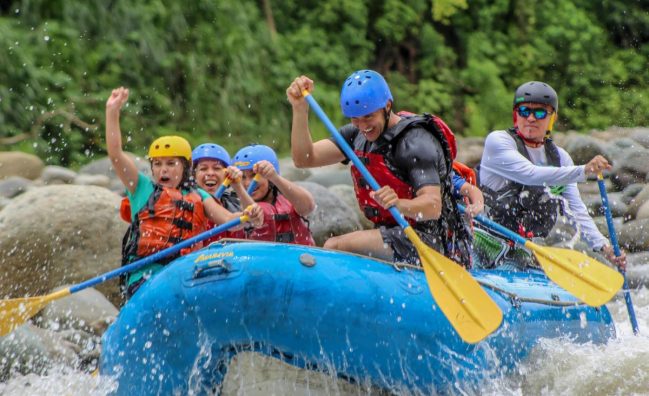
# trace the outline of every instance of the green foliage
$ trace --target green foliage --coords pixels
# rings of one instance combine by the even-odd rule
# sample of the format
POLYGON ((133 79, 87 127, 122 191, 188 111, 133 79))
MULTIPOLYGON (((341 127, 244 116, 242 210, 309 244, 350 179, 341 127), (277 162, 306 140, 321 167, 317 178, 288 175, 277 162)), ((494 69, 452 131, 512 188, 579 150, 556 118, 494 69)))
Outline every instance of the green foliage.
MULTIPOLYGON (((396 109, 439 114, 458 134, 479 135, 511 125, 511 94, 516 86, 531 79, 549 82, 560 94, 559 129, 586 130, 614 125, 629 126, 649 124, 649 113, 636 110, 649 107, 649 15, 647 2, 615 0, 553 0, 531 3, 518 0, 378 0, 306 0, 299 2, 232 0, 182 2, 178 0, 106 1, 25 0, 4 2, 0 9, 0 149, 33 151, 49 163, 76 166, 105 153, 103 133, 104 103, 113 87, 128 86, 132 95, 121 119, 127 149, 143 155, 152 139, 170 133, 185 135, 194 145, 213 140, 233 152, 250 141, 268 144, 283 152, 288 152, 291 112, 285 96, 286 86, 302 73, 315 79, 318 100, 337 126, 346 122, 339 110, 338 97, 341 81, 354 70, 370 67, 385 74, 394 92, 396 109), (273 21, 263 11, 269 3, 273 21)), ((311 124, 316 139, 328 135, 318 121, 311 124)))

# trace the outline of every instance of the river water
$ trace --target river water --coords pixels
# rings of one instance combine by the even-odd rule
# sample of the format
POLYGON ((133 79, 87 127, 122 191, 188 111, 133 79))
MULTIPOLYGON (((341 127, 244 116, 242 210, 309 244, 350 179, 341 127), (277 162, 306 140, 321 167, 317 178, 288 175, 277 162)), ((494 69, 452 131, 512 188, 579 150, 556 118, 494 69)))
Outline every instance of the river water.
MULTIPOLYGON (((621 296, 607 305, 616 321, 617 338, 605 345, 575 344, 567 340, 541 340, 529 358, 519 366, 516 374, 485 384, 481 394, 486 395, 626 395, 649 395, 649 289, 643 288, 632 293, 640 330, 640 336, 633 335, 625 304, 621 296)), ((255 356, 234 362, 224 385, 224 394, 261 395, 309 394, 314 395, 359 395, 376 392, 319 374, 295 369, 283 363, 255 356)), ((107 395, 116 386, 111 380, 65 367, 58 367, 46 376, 29 375, 12 377, 5 383, 0 384, 0 395, 107 395)))

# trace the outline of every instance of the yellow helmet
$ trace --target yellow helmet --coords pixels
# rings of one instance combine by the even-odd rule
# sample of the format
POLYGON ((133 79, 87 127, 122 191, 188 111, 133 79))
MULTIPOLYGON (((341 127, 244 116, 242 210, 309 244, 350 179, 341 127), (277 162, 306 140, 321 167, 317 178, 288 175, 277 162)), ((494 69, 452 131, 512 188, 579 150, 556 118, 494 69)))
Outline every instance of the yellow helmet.
POLYGON ((176 136, 164 136, 155 140, 151 145, 149 149, 148 156, 149 158, 164 157, 183 157, 191 162, 191 156, 192 150, 188 141, 182 137, 176 136))

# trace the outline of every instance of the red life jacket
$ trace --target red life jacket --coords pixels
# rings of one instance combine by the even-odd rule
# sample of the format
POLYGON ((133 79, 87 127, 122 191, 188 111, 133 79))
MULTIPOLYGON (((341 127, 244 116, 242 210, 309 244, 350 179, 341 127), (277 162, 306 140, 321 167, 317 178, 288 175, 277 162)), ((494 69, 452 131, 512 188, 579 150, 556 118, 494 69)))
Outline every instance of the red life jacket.
MULTIPOLYGON (((208 239, 204 243, 205 246, 217 241, 228 238, 241 239, 245 239, 245 232, 242 228, 241 230, 227 231, 223 232, 208 239)), ((216 226, 213 222, 208 219, 207 222, 207 229, 210 229, 216 226)))
POLYGON ((264 212, 264 223, 261 227, 246 231, 246 238, 252 240, 269 241, 298 244, 310 246, 315 246, 314 240, 308 226, 303 219, 295 210, 292 204, 282 194, 277 194, 275 198, 274 204, 263 202, 257 202, 264 212))
MULTIPOLYGON (((177 189, 163 187, 156 185, 145 207, 140 210, 131 225, 130 234, 125 243, 123 251, 123 259, 127 262, 139 258, 145 257, 190 238, 206 230, 207 222, 201 196, 195 189, 184 195, 177 189)), ((196 243, 189 248, 181 249, 180 256, 203 247, 204 243, 196 243)), ((126 206, 123 202, 120 211, 123 218, 126 213, 126 206)), ((178 256, 173 256, 163 261, 167 262, 178 256)), ((130 215, 130 203, 127 210, 130 215)))
MULTIPOLYGON (((413 199, 415 193, 412 187, 391 172, 385 162, 385 158, 380 154, 363 152, 359 150, 355 150, 356 154, 365 165, 369 172, 375 179, 380 187, 387 185, 393 188, 395 192, 400 199, 413 199)), ((370 195, 373 190, 365 180, 360 172, 356 167, 352 165, 351 170, 355 193, 360 207, 367 219, 378 225, 392 226, 397 224, 395 220, 388 210, 380 206, 370 195)), ((410 218, 405 218, 413 227, 416 221, 410 218)))

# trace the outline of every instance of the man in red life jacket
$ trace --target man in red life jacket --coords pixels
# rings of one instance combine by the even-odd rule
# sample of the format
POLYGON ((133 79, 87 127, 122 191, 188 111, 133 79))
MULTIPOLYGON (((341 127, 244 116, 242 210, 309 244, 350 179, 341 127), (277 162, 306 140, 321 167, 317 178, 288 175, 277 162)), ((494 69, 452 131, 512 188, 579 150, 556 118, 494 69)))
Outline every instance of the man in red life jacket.
MULTIPOLYGON (((417 251, 389 213, 388 208, 395 205, 404 215, 424 242, 428 245, 466 266, 470 266, 470 233, 457 209, 455 199, 452 195, 450 146, 431 115, 408 117, 401 117, 393 112, 393 98, 386 82, 379 73, 369 70, 361 70, 351 74, 342 85, 340 103, 344 116, 351 118, 351 123, 342 127, 339 131, 383 188, 373 192, 355 167, 351 168, 357 198, 365 216, 377 225, 375 229, 358 231, 330 238, 323 247, 363 254, 389 260, 419 263, 417 251)), ((295 79, 287 89, 287 97, 293 108, 293 119, 291 137, 292 156, 296 167, 317 167, 348 161, 343 152, 331 138, 312 142, 308 121, 308 105, 302 95, 303 90, 314 91, 313 81, 304 75, 295 79)))
POLYGON ((255 229, 246 229, 246 239, 269 241, 315 246, 315 243, 305 217, 315 209, 315 202, 311 193, 298 185, 282 177, 279 172, 279 162, 275 153, 270 147, 263 145, 250 145, 239 150, 234 158, 234 165, 243 171, 243 184, 247 189, 255 175, 261 175, 257 187, 251 194, 256 203, 261 207, 264 213, 264 225, 255 229))

